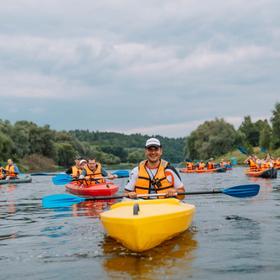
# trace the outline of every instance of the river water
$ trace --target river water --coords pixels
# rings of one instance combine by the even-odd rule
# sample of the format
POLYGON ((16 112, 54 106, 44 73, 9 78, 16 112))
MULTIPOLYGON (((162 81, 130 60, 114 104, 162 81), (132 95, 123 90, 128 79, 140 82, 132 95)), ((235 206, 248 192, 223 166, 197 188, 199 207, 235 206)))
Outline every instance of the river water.
MULTIPOLYGON (((241 167, 225 173, 207 174, 181 174, 188 191, 209 190, 222 187, 226 188, 241 184, 256 183, 261 185, 260 194, 254 198, 242 199, 219 194, 189 196, 184 200, 196 206, 196 212, 191 228, 179 236, 149 251, 142 253, 132 253, 110 238, 106 236, 97 215, 109 206, 103 202, 89 202, 62 209, 45 209, 41 207, 41 197, 51 194, 64 193, 64 186, 53 186, 50 176, 34 176, 32 183, 15 185, 0 185, 0 279, 112 279, 249 279, 278 279, 280 272, 280 215, 279 211, 280 201, 280 179, 252 179, 245 176, 241 167)), ((123 187, 127 179, 119 179, 115 182, 123 187)))

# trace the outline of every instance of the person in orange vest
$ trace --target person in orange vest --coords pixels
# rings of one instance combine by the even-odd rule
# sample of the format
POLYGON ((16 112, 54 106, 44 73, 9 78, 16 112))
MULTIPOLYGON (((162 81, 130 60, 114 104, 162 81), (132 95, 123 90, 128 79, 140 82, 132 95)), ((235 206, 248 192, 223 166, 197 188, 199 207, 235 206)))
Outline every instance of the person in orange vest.
MULTIPOLYGON (((79 177, 82 173, 82 169, 83 169, 80 164, 80 163, 82 159, 81 157, 78 157, 74 160, 75 164, 76 165, 71 166, 67 171, 66 169, 66 174, 72 175, 73 179, 78 179, 79 177)), ((86 162, 85 160, 82 161, 86 162)))
POLYGON ((278 157, 274 162, 274 166, 276 169, 280 169, 280 157, 278 157))
POLYGON ((207 165, 207 169, 210 169, 208 170, 213 169, 215 168, 215 166, 213 160, 215 159, 211 158, 210 158, 209 162, 208 160, 206 167, 207 165))
POLYGON ((180 176, 176 169, 168 162, 162 159, 163 150, 160 141, 156 138, 150 138, 146 141, 145 148, 145 155, 146 159, 140 162, 131 172, 129 180, 125 187, 125 195, 128 195, 129 198, 136 198, 138 194, 147 194, 164 193, 166 197, 173 197, 177 195, 177 198, 182 199, 184 198, 184 195, 179 195, 180 193, 185 192, 184 184, 181 180, 180 176))
POLYGON ((6 180, 13 179, 19 178, 18 177, 18 175, 20 172, 17 166, 13 163, 12 159, 8 159, 7 164, 5 168, 6 174, 7 175, 6 180))
POLYGON ((200 170, 204 170, 204 169, 206 165, 203 161, 200 161, 198 164, 198 168, 196 169, 200 170))
POLYGON ((194 164, 191 162, 187 162, 186 164, 187 170, 193 170, 194 168, 194 164))
POLYGON ((0 164, 0 180, 4 180, 6 177, 6 172, 4 168, 3 169, 1 162, 0 164))
POLYGON ((244 163, 248 164, 251 171, 257 171, 259 168, 258 163, 259 165, 259 160, 257 164, 257 157, 253 156, 250 155, 247 159, 244 160, 244 163))
MULTIPOLYGON (((79 179, 84 179, 89 181, 93 181, 96 183, 104 183, 105 181, 104 177, 108 177, 108 179, 112 179, 110 180, 117 178, 117 175, 114 175, 108 172, 102 167, 101 163, 98 162, 94 159, 89 159, 85 165, 83 167, 81 175, 80 174, 79 179)), ((84 164, 85 159, 80 162, 80 164, 84 164)))

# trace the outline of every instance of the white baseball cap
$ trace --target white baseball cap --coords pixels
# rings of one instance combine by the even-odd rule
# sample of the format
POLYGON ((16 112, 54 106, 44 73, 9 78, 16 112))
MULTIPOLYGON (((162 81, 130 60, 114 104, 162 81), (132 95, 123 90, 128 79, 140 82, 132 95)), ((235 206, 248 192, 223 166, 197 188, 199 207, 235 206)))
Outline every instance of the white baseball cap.
POLYGON ((87 161, 83 159, 78 163, 80 164, 87 163, 87 161))
POLYGON ((154 146, 155 147, 161 147, 161 144, 159 140, 155 138, 150 138, 146 141, 145 148, 146 148, 154 146))

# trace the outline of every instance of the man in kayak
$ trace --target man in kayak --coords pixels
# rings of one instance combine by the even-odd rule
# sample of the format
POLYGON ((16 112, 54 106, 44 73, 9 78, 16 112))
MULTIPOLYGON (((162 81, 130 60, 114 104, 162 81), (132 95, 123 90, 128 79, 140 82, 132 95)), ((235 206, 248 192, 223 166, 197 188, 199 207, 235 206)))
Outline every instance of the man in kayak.
MULTIPOLYGON (((151 138, 146 141, 145 148, 145 152, 146 160, 142 161, 139 165, 132 170, 130 176, 129 180, 125 188, 125 195, 128 195, 129 198, 136 198, 138 194, 146 194, 161 193, 165 193, 165 197, 172 197, 176 196, 179 192, 185 192, 185 189, 180 177, 180 176, 174 167, 170 165, 170 163, 160 158, 162 157, 163 151, 161 144, 159 140, 155 138, 151 138)), ((184 196, 183 195, 179 195, 178 198, 183 200, 184 196)))
POLYGON ((83 179, 91 181, 95 181, 97 183, 101 183, 105 182, 104 177, 108 177, 108 179, 113 179, 117 178, 117 175, 114 175, 108 172, 102 167, 101 163, 95 161, 97 160, 93 159, 89 159, 85 165, 80 176, 79 175, 79 179, 83 179))
POLYGON ((18 177, 18 175, 20 172, 17 166, 13 163, 12 159, 8 159, 7 164, 5 168, 6 174, 7 175, 6 180, 13 179, 19 178, 18 177))

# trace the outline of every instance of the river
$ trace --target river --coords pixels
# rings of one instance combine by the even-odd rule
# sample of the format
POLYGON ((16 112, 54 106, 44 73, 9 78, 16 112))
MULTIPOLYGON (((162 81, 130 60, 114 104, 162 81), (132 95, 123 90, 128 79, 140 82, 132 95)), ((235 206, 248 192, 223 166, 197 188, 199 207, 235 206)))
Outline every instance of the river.
MULTIPOLYGON (((191 228, 179 236, 149 251, 142 253, 132 253, 110 238, 106 236, 97 215, 109 206, 103 202, 89 202, 62 209, 45 209, 41 207, 41 198, 46 195, 64 193, 64 187, 53 185, 49 176, 34 176, 32 183, 15 185, 0 185, 0 279, 127 279, 223 279, 278 279, 280 272, 280 216, 278 212, 280 204, 280 179, 252 179, 245 176, 243 168, 238 167, 225 173, 207 174, 181 174, 188 191, 207 190, 224 187, 226 188, 241 184, 256 183, 261 185, 260 193, 257 197, 243 199, 231 197, 224 194, 219 194, 188 196, 185 200, 196 206, 196 212, 191 228)), ((117 179, 116 183, 123 187, 127 179, 117 179)))

